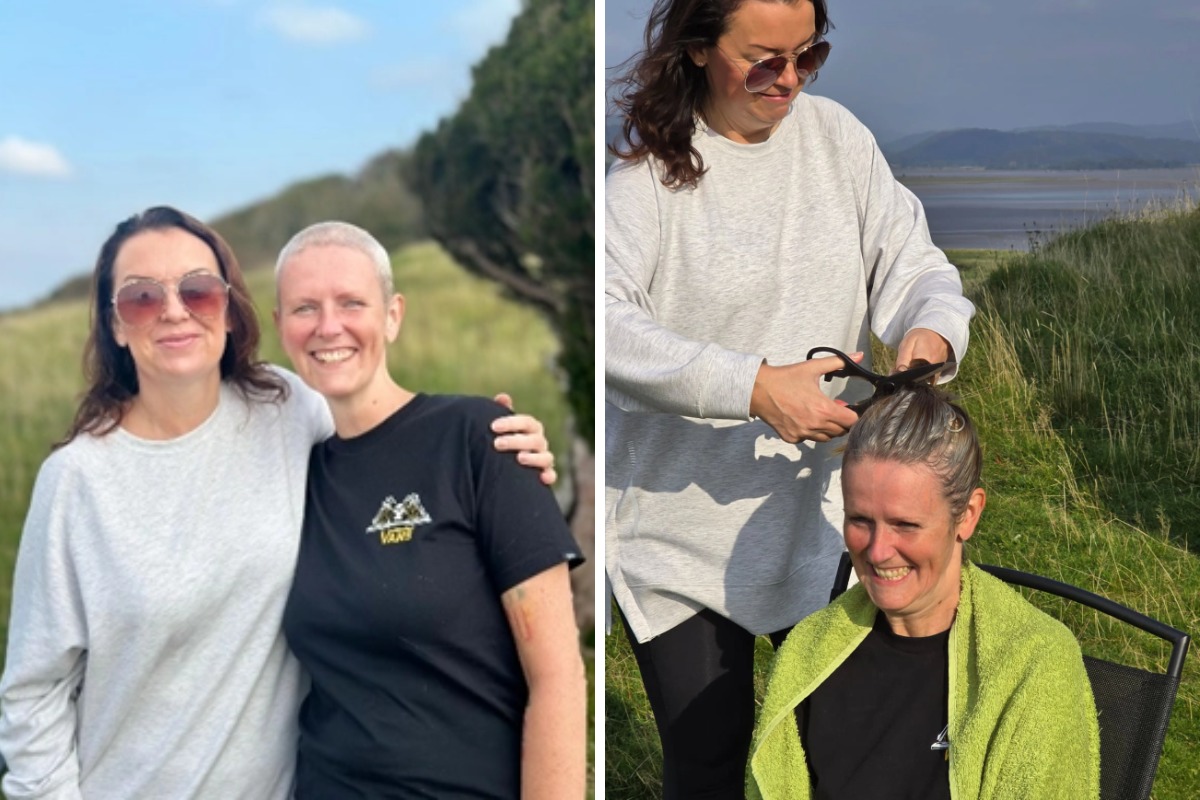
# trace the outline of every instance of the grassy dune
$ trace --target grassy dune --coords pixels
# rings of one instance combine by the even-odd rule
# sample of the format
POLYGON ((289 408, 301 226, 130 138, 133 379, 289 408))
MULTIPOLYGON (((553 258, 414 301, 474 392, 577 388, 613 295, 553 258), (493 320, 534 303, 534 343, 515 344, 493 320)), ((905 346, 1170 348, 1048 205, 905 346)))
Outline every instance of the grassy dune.
MULTIPOLYGON (((984 484, 989 502, 968 552, 972 558, 1048 575, 1104 595, 1200 636, 1200 529, 1194 516, 1200 492, 1195 468, 1200 457, 1200 334, 1194 310, 1200 297, 1200 212, 1192 211, 1132 222, 1109 223, 1066 237, 1030 255, 973 251, 951 253, 980 312, 972 325, 971 350, 954 388, 978 425, 985 450, 984 484)), ((606 639, 606 790, 612 800, 658 797, 661 756, 651 714, 625 636, 618 631, 606 639)), ((1187 661, 1153 796, 1159 800, 1193 800, 1200 792, 1200 650, 1194 647, 1187 661)), ((1116 628, 1097 616, 1033 598, 1077 632, 1086 653, 1158 669, 1167 650, 1150 637, 1116 628)), ((757 655, 762 674, 771 657, 764 640, 757 655)))
POLYGON ((1065 441, 1070 443, 1073 468, 1079 481, 1087 484, 1107 510, 1138 528, 1168 535, 1196 551, 1200 544, 1200 425, 1200 257, 1200 210, 1135 220, 1115 220, 1060 237, 1028 259, 997 270, 986 281, 979 299, 988 312, 1003 319, 1025 375, 1035 384, 1065 441))

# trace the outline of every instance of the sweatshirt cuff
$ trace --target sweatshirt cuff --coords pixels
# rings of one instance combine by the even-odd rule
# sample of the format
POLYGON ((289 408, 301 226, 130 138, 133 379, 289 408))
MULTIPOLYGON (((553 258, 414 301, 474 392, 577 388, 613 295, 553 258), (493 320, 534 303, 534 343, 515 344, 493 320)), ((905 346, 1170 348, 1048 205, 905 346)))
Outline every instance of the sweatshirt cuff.
POLYGON ((760 367, 764 362, 764 356, 724 350, 711 363, 700 400, 700 417, 710 419, 749 420, 751 398, 756 378, 760 367))
POLYGON ((965 315, 962 309, 946 308, 925 309, 909 328, 923 328, 932 330, 946 339, 952 350, 951 358, 955 361, 955 366, 941 373, 938 378, 938 384, 947 382, 955 377, 966 353, 969 341, 969 332, 968 321, 974 310, 972 306, 965 315))

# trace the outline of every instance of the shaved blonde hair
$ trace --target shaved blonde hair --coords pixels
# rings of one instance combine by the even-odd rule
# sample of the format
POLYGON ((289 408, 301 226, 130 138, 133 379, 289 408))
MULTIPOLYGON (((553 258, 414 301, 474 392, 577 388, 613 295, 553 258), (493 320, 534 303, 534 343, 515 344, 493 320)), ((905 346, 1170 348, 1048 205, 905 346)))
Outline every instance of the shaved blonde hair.
POLYGON ((293 236, 280 252, 275 265, 275 280, 277 291, 282 271, 287 262, 308 248, 324 246, 340 246, 355 250, 367 256, 375 267, 385 302, 395 293, 391 261, 386 249, 366 230, 350 223, 339 221, 325 221, 308 226, 293 236))

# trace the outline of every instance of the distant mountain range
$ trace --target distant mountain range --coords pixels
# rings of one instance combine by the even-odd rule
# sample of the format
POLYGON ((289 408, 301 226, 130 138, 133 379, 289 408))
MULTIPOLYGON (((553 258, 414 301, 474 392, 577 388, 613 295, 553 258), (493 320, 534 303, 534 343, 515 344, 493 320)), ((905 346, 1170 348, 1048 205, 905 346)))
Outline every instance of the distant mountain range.
MULTIPOLYGON (((1117 123, 1094 122, 1060 126, 1045 126, 1004 131, 988 129, 966 129, 925 132, 881 142, 881 146, 891 165, 897 169, 958 167, 1002 170, 1023 169, 1053 169, 1066 170, 1091 169, 1171 168, 1200 164, 1200 123, 1182 122, 1170 124, 1141 126, 1117 123)), ((605 138, 610 144, 619 138, 620 124, 608 117, 605 127, 605 138)))
POLYGON ((1010 131, 986 129, 965 129, 912 135, 884 144, 882 148, 894 168, 932 168, 955 167, 996 169, 1058 169, 1062 170, 1095 169, 1168 168, 1200 164, 1200 129, 1181 123, 1172 125, 1136 126, 1113 123, 1087 123, 1069 126, 1032 128, 1010 131))

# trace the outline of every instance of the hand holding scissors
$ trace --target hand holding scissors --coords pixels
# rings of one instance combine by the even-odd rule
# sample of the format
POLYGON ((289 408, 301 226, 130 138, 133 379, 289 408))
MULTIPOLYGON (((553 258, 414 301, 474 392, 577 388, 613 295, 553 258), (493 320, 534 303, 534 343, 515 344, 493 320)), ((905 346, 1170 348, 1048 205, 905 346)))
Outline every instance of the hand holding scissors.
POLYGON ((826 354, 841 358, 844 367, 825 373, 823 378, 826 382, 836 377, 852 377, 867 380, 876 388, 872 397, 848 407, 859 415, 875 400, 894 393, 901 389, 921 383, 932 383, 942 371, 955 366, 955 362, 947 361, 931 364, 916 358, 916 364, 908 369, 889 375, 881 375, 868 370, 857 363, 854 359, 838 350, 828 347, 816 347, 809 351, 806 358, 810 360, 819 354, 826 354))

